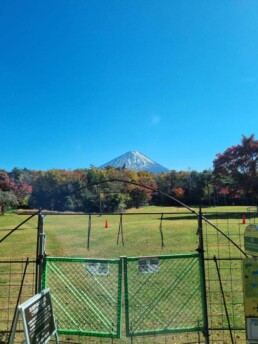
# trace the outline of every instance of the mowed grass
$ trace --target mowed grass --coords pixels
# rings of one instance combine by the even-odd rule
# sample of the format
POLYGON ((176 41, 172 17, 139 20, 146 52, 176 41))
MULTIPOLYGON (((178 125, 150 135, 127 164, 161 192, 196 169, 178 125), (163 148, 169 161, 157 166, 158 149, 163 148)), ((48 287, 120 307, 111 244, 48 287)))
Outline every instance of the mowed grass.
MULTIPOLYGON (((89 230, 89 215, 46 215, 44 219, 44 227, 46 235, 46 251, 48 255, 53 256, 115 258, 122 256, 173 254, 178 253, 191 253, 195 251, 198 245, 198 239, 196 232, 198 225, 196 216, 184 208, 168 207, 146 207, 138 209, 132 209, 123 214, 121 219, 120 215, 91 215, 90 234, 89 230), (161 224, 161 213, 163 213, 163 219, 161 224), (107 222, 108 228, 104 228, 107 222), (162 235, 164 245, 162 246, 162 235)), ((0 259, 18 259, 35 258, 36 252, 37 224, 37 215, 13 233, 0 244, 0 259)), ((248 218, 251 207, 231 207, 219 207, 203 208, 203 214, 214 224, 227 233, 229 222, 232 229, 237 231, 242 220, 242 215, 246 216, 248 222, 253 220, 248 218), (229 215, 234 211, 234 216, 229 215)), ((29 216, 13 214, 0 215, 0 240, 29 216)), ((216 230, 211 227, 210 231, 216 234, 216 230)))

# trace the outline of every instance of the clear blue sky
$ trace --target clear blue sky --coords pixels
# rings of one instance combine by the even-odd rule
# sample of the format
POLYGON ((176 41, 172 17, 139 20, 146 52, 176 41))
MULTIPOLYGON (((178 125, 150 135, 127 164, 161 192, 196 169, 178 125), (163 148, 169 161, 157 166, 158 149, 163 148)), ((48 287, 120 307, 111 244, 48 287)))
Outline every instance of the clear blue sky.
POLYGON ((39 1, 1 0, 0 5, 0 113, 1 141, 0 168, 10 171, 13 167, 48 170, 52 168, 73 169, 100 165, 130 150, 137 150, 170 169, 181 170, 193 169, 201 171, 212 167, 216 154, 223 152, 229 147, 241 143, 242 134, 248 136, 254 133, 257 140, 258 114, 258 0, 250 0, 50 0, 39 1))

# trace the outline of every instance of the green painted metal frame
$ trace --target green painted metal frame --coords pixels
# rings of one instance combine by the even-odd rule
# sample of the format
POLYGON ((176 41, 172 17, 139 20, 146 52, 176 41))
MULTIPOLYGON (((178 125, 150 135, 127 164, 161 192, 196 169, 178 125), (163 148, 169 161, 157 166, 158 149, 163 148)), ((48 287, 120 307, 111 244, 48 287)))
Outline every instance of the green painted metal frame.
MULTIPOLYGON (((186 254, 172 255, 154 256, 162 260, 171 259, 176 259, 193 258, 198 260, 199 274, 199 286, 201 297, 201 306, 202 320, 201 318, 202 325, 198 326, 172 328, 166 329, 153 330, 137 331, 133 331, 130 327, 130 299, 128 285, 128 262, 137 261, 140 257, 124 257, 124 280, 125 300, 125 304, 126 334, 128 337, 137 336, 151 335, 162 334, 174 333, 187 332, 201 332, 204 330, 204 326, 205 320, 204 322, 205 309, 204 294, 203 285, 202 280, 203 282, 203 275, 201 258, 200 254, 186 254)), ((150 258, 149 256, 145 258, 150 258)))
MULTIPOLYGON (((125 315, 125 322, 126 336, 132 337, 133 336, 149 335, 173 333, 186 332, 203 332, 205 328, 204 329, 205 308, 203 284, 203 276, 201 256, 198 252, 197 254, 189 254, 154 256, 160 260, 179 260, 192 258, 193 263, 196 259, 195 268, 199 270, 198 283, 196 286, 200 292, 201 300, 198 299, 201 305, 201 310, 199 310, 202 318, 197 321, 196 319, 196 326, 170 327, 162 328, 158 329, 150 328, 146 330, 135 330, 130 327, 130 295, 128 275, 128 263, 137 261, 141 258, 152 258, 150 257, 120 257, 120 259, 98 259, 76 258, 54 257, 46 257, 44 260, 42 282, 42 288, 51 288, 51 285, 48 285, 48 274, 49 264, 57 262, 78 263, 105 263, 118 265, 117 284, 116 317, 117 321, 116 326, 116 331, 112 332, 85 330, 83 331, 74 327, 74 329, 58 328, 58 333, 60 334, 86 336, 93 336, 111 338, 121 338, 122 324, 121 325, 122 311, 122 283, 124 279, 125 315)), ((97 309, 96 311, 98 317, 104 322, 109 323, 110 321, 102 311, 97 309)), ((191 266, 183 273, 186 274, 191 270, 191 266)), ((62 311, 66 313, 66 308, 62 305, 62 311)), ((86 303, 93 302, 88 299, 87 298, 86 303)), ((71 293, 75 293, 72 287, 71 289, 71 293)), ((53 304, 55 307, 55 302, 53 297, 53 304)), ((58 314, 56 314, 57 321, 58 323, 58 314)), ((81 301, 85 298, 84 294, 81 301)), ((176 311, 180 313, 180 309, 176 311)), ((66 316, 71 318, 69 314, 66 316)), ((56 273, 59 273, 57 269, 56 273)), ((60 302, 57 299, 56 302, 60 302)))
MULTIPOLYGON (((116 327, 117 331, 111 332, 102 332, 86 330, 85 331, 74 329, 57 328, 59 334, 73 335, 84 336, 91 336, 111 338, 121 338, 121 320, 122 312, 121 314, 122 304, 122 259, 97 259, 77 258, 55 257, 45 257, 43 266, 42 285, 42 289, 52 287, 48 285, 48 262, 56 262, 79 263, 105 263, 118 265, 117 284, 117 301, 116 316, 117 322, 116 327)), ((98 316, 104 316, 100 310, 98 316)), ((62 309, 65 313, 65 307, 62 307, 62 309)), ((56 316, 58 323, 58 313, 56 316)), ((53 299, 53 303, 55 306, 55 302, 53 299)))

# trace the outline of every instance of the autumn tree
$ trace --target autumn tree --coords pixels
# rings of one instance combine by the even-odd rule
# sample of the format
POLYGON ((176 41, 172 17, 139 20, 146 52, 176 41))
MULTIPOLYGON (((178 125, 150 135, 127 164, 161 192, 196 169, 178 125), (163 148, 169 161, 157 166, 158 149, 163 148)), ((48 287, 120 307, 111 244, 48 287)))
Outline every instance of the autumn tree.
POLYGON ((11 206, 16 206, 18 203, 17 197, 15 194, 16 188, 15 183, 11 181, 9 177, 7 172, 1 169, 0 174, 0 203, 1 213, 4 214, 6 207, 11 206))
POLYGON ((241 144, 228 148, 224 153, 216 155, 216 159, 214 161, 214 165, 215 187, 217 188, 218 192, 227 193, 228 198, 235 199, 241 199, 253 203, 257 202, 258 194, 258 142, 253 135, 247 137, 243 135, 242 137, 241 144))
POLYGON ((5 212, 6 207, 10 207, 8 206, 14 207, 18 205, 18 203, 17 198, 13 192, 9 191, 1 191, 0 189, 0 213, 3 215, 5 212))

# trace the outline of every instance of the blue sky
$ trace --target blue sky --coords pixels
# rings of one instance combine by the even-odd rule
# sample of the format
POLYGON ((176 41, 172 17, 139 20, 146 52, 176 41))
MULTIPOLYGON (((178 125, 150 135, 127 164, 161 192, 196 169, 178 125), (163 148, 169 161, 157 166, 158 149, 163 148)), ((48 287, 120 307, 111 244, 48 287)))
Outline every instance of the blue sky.
POLYGON ((0 4, 0 109, 1 145, 0 168, 11 171, 14 167, 47 170, 52 168, 71 169, 99 166, 130 150, 137 150, 170 169, 201 171, 212 167, 216 155, 241 142, 242 135, 249 136, 254 133, 257 140, 258 110, 258 0, 250 0, 181 0, 52 0, 38 1, 2 0, 0 4))

